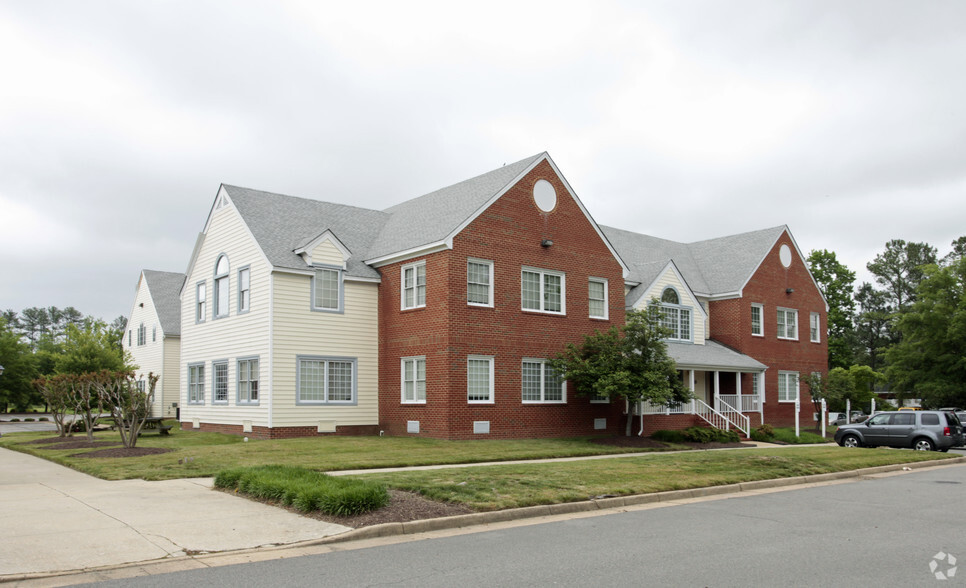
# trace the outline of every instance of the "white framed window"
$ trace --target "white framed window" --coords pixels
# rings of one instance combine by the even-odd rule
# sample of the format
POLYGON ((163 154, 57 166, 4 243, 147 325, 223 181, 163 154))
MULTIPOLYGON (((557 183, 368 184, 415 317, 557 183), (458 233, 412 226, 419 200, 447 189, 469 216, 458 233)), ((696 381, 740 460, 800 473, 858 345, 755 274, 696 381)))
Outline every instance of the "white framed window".
POLYGON ((590 403, 601 404, 609 404, 610 400, 608 396, 601 395, 595 394, 591 394, 589 398, 590 403))
POLYGON ((157 325, 154 325, 152 329, 152 342, 156 342, 157 340, 157 325))
POLYGON ((137 345, 142 346, 146 344, 146 328, 144 324, 145 323, 141 323, 137 330, 137 345))
POLYGON ((778 398, 779 402, 795 402, 799 397, 799 376, 797 372, 783 371, 779 371, 778 376, 778 398))
POLYGON ((545 359, 523 359, 521 376, 522 388, 522 403, 566 403, 565 383, 560 376, 545 359))
POLYGON ((296 404, 356 404, 356 382, 357 362, 356 358, 336 358, 305 356, 300 356, 296 359, 298 363, 297 384, 297 397, 296 404))
POLYGON ((680 297, 675 289, 671 287, 666 287, 662 293, 661 302, 661 324, 670 331, 668 340, 691 341, 692 333, 691 325, 692 315, 691 308, 680 304, 680 297))
POLYGON ((133 342, 132 335, 133 331, 129 329, 128 332, 128 347, 132 347, 133 346, 133 342))
POLYGON ((608 280, 604 279, 590 277, 588 284, 589 316, 591 318, 607 319, 609 314, 607 301, 608 297, 608 280))
POLYGON ((817 343, 821 342, 821 331, 820 333, 821 325, 820 314, 813 311, 810 315, 810 341, 817 343))
POLYGON ((798 311, 793 309, 787 309, 779 308, 777 311, 776 325, 777 329, 777 335, 779 339, 798 340, 798 330, 797 321, 798 311))
POLYGON ((206 282, 201 282, 196 285, 196 323, 201 323, 206 321, 206 282))
POLYGON ((239 270, 238 275, 238 312, 239 314, 247 312, 250 310, 250 290, 251 286, 250 279, 250 267, 244 267, 239 270))
POLYGON ((523 310, 536 311, 546 313, 563 315, 566 311, 565 300, 565 274, 561 272, 531 268, 523 268, 521 275, 521 297, 523 310))
POLYGON ((218 257, 216 264, 214 278, 214 298, 213 317, 218 318, 228 316, 229 312, 230 289, 229 280, 229 274, 230 266, 227 255, 223 254, 218 257))
POLYGON ((343 291, 343 277, 341 269, 333 268, 320 268, 315 269, 315 275, 312 288, 313 292, 313 310, 340 312, 342 309, 343 291))
POLYGON ((752 372, 751 376, 752 394, 760 396, 761 402, 764 402, 765 396, 762 392, 761 387, 761 378, 762 374, 759 372, 752 372))
POLYGON ((406 309, 426 307, 426 272, 425 261, 421 261, 413 264, 406 265, 401 268, 401 279, 402 283, 401 292, 401 308, 406 309))
POLYGON ((764 336, 763 325, 763 305, 759 303, 751 303, 751 334, 754 336, 764 336))
POLYGON ((187 404, 205 404, 205 367, 202 362, 201 364, 192 364, 188 365, 188 393, 187 404))
POLYGON ((467 360, 467 401, 471 404, 494 404, 494 358, 490 356, 476 356, 470 355, 467 360))
POLYGON ((259 385, 260 381, 259 362, 259 358, 247 358, 237 360, 237 391, 236 404, 258 404, 259 400, 259 385))
POLYGON ((212 402, 215 404, 228 404, 228 361, 217 361, 212 363, 213 373, 212 387, 213 393, 212 402))
POLYGON ((493 296, 494 266, 492 261, 476 259, 470 258, 467 262, 467 304, 477 306, 493 307, 493 296))
POLYGON ((408 357, 401 359, 401 383, 402 395, 401 402, 405 404, 426 404, 426 362, 425 357, 408 357))

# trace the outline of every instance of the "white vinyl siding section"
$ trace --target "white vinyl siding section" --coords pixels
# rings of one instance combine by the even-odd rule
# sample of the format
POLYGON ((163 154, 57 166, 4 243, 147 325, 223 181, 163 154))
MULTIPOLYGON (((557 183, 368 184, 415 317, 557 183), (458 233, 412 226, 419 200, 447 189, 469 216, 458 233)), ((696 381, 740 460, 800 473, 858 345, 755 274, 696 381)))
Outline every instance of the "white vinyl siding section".
MULTIPOLYGON (((190 422, 197 417, 201 423, 240 425, 244 419, 256 427, 270 426, 271 386, 265 379, 271 368, 270 315, 271 271, 259 249, 233 206, 228 205, 213 212, 208 229, 186 281, 191 287, 182 298, 182 358, 179 364, 181 385, 180 400, 182 422, 190 422), (230 306, 237 310, 240 272, 235 270, 247 267, 250 271, 250 310, 244 313, 230 312, 228 316, 195 324, 195 306, 194 285, 204 280, 209 284, 209 300, 212 296, 212 284, 216 262, 220 254, 225 254, 231 266, 227 275, 230 306), (237 359, 260 357, 260 402, 256 404, 238 404, 237 399, 237 359), (187 405, 187 372, 189 364, 205 364, 206 403, 202 405, 187 405), (227 361, 227 402, 215 405, 212 401, 213 361, 227 361)), ((303 313, 308 313, 307 291, 302 300, 303 313)))
POLYGON ((153 339, 147 336, 147 325, 160 325, 160 320, 146 280, 141 276, 129 322, 132 326, 136 325, 133 331, 140 331, 140 326, 144 325, 144 344, 137 345, 137 334, 133 335, 130 342, 126 336, 123 341, 125 350, 131 354, 132 363, 137 366, 135 373, 138 379, 146 380, 150 372, 160 377, 155 390, 155 398, 150 410, 150 416, 174 416, 171 404, 179 401, 179 370, 178 363, 179 341, 177 337, 165 338, 158 327, 158 336, 153 339), (174 362, 170 361, 173 354, 174 362))
MULTIPOLYGON (((273 427, 315 426, 321 421, 335 422, 336 426, 378 425, 378 284, 344 280, 343 313, 311 312, 305 302, 310 295, 312 276, 276 273, 274 277, 273 305, 275 310, 273 339, 272 402, 273 427), (350 360, 355 361, 355 400, 350 404, 317 404, 299 403, 297 395, 299 357, 350 360)), ((263 354, 262 369, 262 386, 269 376, 263 354)), ((267 404, 263 392, 261 405, 267 404)))
POLYGON ((345 262, 343 255, 337 246, 327 239, 325 239, 314 248, 311 253, 311 259, 313 264, 320 265, 330 265, 342 268, 345 262))
POLYGON ((690 308, 690 328, 691 342, 695 344, 704 344, 707 337, 707 331, 708 327, 706 318, 707 308, 698 298, 692 296, 690 291, 673 270, 669 268, 653 284, 636 305, 635 309, 646 309, 654 297, 660 301, 664 291, 667 287, 671 287, 679 294, 680 306, 690 308), (698 309, 704 309, 703 313, 698 309))

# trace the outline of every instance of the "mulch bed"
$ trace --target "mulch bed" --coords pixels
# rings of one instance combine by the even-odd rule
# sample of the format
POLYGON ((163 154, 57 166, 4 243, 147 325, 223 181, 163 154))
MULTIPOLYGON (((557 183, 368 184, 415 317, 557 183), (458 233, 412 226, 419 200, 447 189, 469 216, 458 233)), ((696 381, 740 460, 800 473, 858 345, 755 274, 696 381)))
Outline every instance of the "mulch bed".
POLYGON ((121 441, 87 441, 86 439, 80 440, 75 439, 62 442, 63 443, 50 443, 45 445, 44 449, 58 450, 75 449, 84 449, 100 447, 108 447, 121 445, 121 441))
POLYGON ((138 447, 130 448, 119 447, 115 448, 105 449, 84 453, 73 454, 69 457, 86 458, 106 458, 129 457, 140 457, 140 456, 161 454, 173 451, 172 449, 164 448, 138 447))

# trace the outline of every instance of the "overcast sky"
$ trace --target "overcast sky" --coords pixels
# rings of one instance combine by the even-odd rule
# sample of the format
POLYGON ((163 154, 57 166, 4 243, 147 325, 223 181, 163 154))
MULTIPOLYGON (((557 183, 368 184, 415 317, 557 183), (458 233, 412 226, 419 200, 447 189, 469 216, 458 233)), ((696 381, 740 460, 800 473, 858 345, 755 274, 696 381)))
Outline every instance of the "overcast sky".
POLYGON ((141 268, 183 272, 220 183, 380 209, 547 150, 598 223, 685 242, 787 224, 804 252, 828 248, 867 281, 865 266, 891 238, 929 242, 943 255, 966 228, 966 1, 778 1, 499 2, 133 1, 0 0, 0 309, 67 305, 106 320, 130 313, 141 268))

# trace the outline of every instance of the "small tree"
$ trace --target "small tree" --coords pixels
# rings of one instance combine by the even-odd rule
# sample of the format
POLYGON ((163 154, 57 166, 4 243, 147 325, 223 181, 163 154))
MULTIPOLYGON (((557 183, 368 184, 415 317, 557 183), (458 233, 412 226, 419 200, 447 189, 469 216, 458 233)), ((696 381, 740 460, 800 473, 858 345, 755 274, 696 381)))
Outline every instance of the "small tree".
POLYGON ((873 370, 868 366, 862 365, 854 365, 847 369, 839 367, 831 370, 828 377, 827 389, 829 402, 838 410, 845 410, 847 401, 853 406, 860 406, 864 407, 871 404, 871 400, 876 397, 874 390, 875 384, 885 382, 884 375, 873 370))
POLYGON ((132 448, 136 446, 137 440, 148 414, 154 397, 156 385, 159 377, 152 373, 148 374, 145 388, 141 387, 132 372, 113 372, 105 370, 92 375, 92 386, 98 393, 103 404, 110 409, 125 448, 132 448))
POLYGON ((69 374, 64 376, 71 390, 69 398, 76 419, 76 415, 80 415, 83 420, 88 441, 93 442, 93 429, 103 409, 102 399, 95 386, 95 374, 89 373, 85 374, 69 374))
POLYGON ((33 385, 38 391, 47 405, 57 429, 59 437, 71 436, 72 423, 67 421, 67 415, 71 409, 71 390, 66 376, 44 376, 33 381, 33 385))
MULTIPOLYGON (((565 379, 574 383, 578 395, 625 399, 632 409, 644 401, 665 405, 689 400, 692 396, 679 377, 674 361, 668 356, 664 339, 670 334, 660 323, 660 309, 653 307, 647 310, 633 310, 628 313, 626 323, 622 328, 612 327, 607 331, 585 336, 582 345, 569 344, 565 350, 549 363, 565 379)), ((625 434, 630 437, 632 424, 629 411, 625 434)))
POLYGON ((825 417, 821 407, 821 402, 824 398, 828 403, 828 383, 826 379, 822 377, 821 373, 816 372, 814 373, 799 373, 800 381, 805 383, 809 390, 815 413, 819 415, 819 419, 816 423, 816 430, 820 432, 822 421, 825 417))

